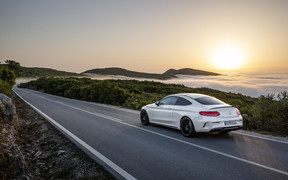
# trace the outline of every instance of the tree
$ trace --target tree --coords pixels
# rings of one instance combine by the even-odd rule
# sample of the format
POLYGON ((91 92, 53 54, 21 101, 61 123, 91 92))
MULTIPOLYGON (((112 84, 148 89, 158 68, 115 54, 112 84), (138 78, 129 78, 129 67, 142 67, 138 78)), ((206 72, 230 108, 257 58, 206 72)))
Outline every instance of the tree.
POLYGON ((6 60, 5 62, 8 66, 9 69, 14 71, 17 77, 19 77, 21 73, 21 68, 20 63, 13 60, 6 60))

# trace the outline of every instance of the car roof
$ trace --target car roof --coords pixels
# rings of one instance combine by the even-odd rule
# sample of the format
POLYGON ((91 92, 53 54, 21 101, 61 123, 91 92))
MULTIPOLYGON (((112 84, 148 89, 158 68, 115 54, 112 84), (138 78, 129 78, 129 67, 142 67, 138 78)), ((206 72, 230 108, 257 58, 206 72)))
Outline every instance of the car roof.
POLYGON ((199 98, 202 97, 212 97, 207 95, 196 93, 181 93, 177 94, 169 95, 171 96, 183 96, 186 97, 184 96, 188 97, 187 96, 193 99, 199 98))

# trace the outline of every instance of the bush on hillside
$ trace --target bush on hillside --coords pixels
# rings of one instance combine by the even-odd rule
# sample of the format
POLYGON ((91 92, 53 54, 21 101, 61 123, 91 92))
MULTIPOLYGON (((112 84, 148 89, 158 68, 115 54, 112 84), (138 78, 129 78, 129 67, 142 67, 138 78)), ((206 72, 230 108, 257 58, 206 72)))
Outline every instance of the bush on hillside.
POLYGON ((15 76, 14 72, 8 69, 7 67, 0 65, 0 93, 6 94, 7 96, 11 96, 11 92, 12 88, 15 83, 15 76))

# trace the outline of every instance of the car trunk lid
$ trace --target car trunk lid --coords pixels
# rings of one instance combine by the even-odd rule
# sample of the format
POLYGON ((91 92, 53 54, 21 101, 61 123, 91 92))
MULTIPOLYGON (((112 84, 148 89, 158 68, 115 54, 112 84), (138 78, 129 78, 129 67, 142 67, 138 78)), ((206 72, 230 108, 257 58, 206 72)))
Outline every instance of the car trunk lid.
POLYGON ((220 115, 216 117, 223 118, 225 118, 236 117, 240 115, 237 113, 238 109, 229 105, 218 105, 214 106, 216 105, 211 106, 207 105, 203 105, 203 109, 204 108, 210 111, 215 111, 219 112, 220 115))

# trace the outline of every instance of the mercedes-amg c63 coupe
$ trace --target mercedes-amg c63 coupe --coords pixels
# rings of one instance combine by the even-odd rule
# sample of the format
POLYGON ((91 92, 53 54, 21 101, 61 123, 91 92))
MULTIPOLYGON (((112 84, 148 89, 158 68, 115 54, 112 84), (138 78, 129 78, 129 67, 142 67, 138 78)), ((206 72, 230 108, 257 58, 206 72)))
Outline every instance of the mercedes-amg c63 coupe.
POLYGON ((187 137, 195 136, 199 132, 212 132, 227 133, 233 130, 237 130, 243 128, 243 120, 240 111, 236 108, 229 105, 214 97, 202 94, 191 93, 179 94, 170 95, 157 102, 153 104, 149 104, 141 108, 140 117, 141 123, 144 125, 148 125, 151 123, 153 123, 178 129, 181 130, 182 134, 187 137))

